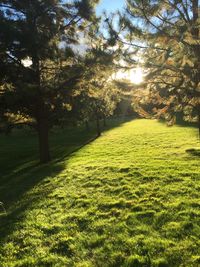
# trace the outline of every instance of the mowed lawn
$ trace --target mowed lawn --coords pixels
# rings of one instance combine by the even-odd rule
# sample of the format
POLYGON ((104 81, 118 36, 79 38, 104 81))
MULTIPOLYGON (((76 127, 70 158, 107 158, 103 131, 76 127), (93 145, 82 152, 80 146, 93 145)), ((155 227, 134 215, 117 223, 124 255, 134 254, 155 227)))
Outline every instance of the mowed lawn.
MULTIPOLYGON (((178 266, 191 267, 200 267, 200 144, 197 137, 197 128, 176 126, 170 127, 153 120, 134 120, 120 125, 104 132, 102 136, 79 149, 71 155, 55 160, 50 164, 42 167, 36 164, 36 145, 35 136, 16 137, 12 135, 6 145, 5 138, 1 136, 1 165, 4 172, 0 179, 0 199, 6 207, 7 215, 1 214, 0 219, 0 267, 20 266, 27 267, 35 266, 70 267, 118 267, 122 266, 131 267, 174 267, 178 266), (21 147, 15 143, 20 140, 21 147), (11 162, 6 161, 10 155, 11 162)), ((54 151, 61 156, 58 151, 70 151, 68 147, 76 147, 93 137, 83 131, 76 136, 53 135, 54 151), (64 141, 68 140, 69 144, 64 141)))

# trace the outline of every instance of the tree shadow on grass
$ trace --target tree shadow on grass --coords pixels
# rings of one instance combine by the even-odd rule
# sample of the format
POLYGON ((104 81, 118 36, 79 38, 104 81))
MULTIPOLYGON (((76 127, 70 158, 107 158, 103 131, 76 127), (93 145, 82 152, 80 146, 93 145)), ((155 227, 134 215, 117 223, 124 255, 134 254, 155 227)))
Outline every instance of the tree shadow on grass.
POLYGON ((187 149, 186 152, 193 156, 200 157, 200 149, 194 148, 190 148, 192 149, 187 149))
MULTIPOLYGON (((36 140, 37 136, 32 136, 24 140, 21 138, 16 140, 20 144, 17 146, 13 146, 13 139, 15 140, 15 136, 11 136, 10 142, 3 144, 4 140, 0 144, 3 148, 3 152, 0 153, 1 172, 0 183, 0 201, 5 203, 6 207, 9 207, 11 203, 17 201, 23 194, 45 178, 49 176, 54 176, 67 167, 61 162, 64 160, 72 156, 72 154, 94 141, 98 138, 95 131, 94 126, 89 132, 81 128, 76 128, 74 129, 52 134, 50 140, 50 144, 53 160, 48 164, 40 165, 38 161, 38 153, 35 148, 37 144, 36 140), (26 149, 28 143, 28 151, 26 149), (32 148, 30 145, 32 142, 32 148)), ((102 129, 105 132, 117 127, 120 127, 122 124, 132 120, 134 118, 128 117, 124 119, 116 119, 108 121, 108 125, 102 129)))
MULTIPOLYGON (((30 191, 34 187, 41 183, 41 187, 44 179, 48 177, 52 179, 62 171, 65 167, 63 162, 57 163, 53 163, 44 165, 40 165, 34 162, 27 167, 21 169, 20 171, 12 173, 10 176, 7 176, 8 181, 4 181, 4 182, 0 187, 0 194, 6 213, 1 209, 0 214, 0 242, 4 241, 4 238, 13 232, 16 224, 23 220, 24 213, 28 208, 36 200, 41 197, 37 194, 31 194, 26 196, 26 193, 30 191)), ((42 189, 40 192, 45 193, 42 189)), ((49 191, 53 189, 48 188, 49 191)))
MULTIPOLYGON (((59 139, 57 140, 58 144, 54 143, 52 147, 56 157, 48 164, 40 165, 37 158, 37 154, 33 156, 30 152, 30 157, 19 159, 16 158, 16 162, 13 163, 8 161, 9 166, 13 167, 9 170, 5 165, 4 174, 0 178, 0 200, 3 204, 0 208, 0 242, 4 241, 6 237, 10 235, 16 228, 18 223, 24 220, 23 219, 26 211, 30 206, 37 202, 39 198, 44 197, 56 188, 50 182, 47 187, 45 185, 46 181, 56 178, 67 166, 68 159, 77 151, 94 140, 94 138, 91 139, 87 134, 80 140, 72 139, 70 145, 65 148, 66 142, 61 142, 59 145, 59 139), (32 190, 34 188, 38 188, 38 190, 32 190), (4 207, 7 212, 5 214, 4 207)), ((18 153, 16 147, 12 153, 18 153)), ((24 154, 20 151, 20 156, 24 154)), ((9 161, 9 154, 4 156, 8 156, 9 161)), ((3 163, 6 162, 5 158, 3 163)), ((68 145, 70 142, 68 139, 68 145)), ((26 146, 25 142, 24 146, 26 146)))
MULTIPOLYGON (((194 128, 198 129, 198 127, 197 123, 193 122, 185 121, 182 119, 177 119, 175 123, 175 125, 179 126, 180 127, 187 127, 194 128)), ((159 121, 157 122, 167 125, 167 121, 161 118, 157 120, 159 121)), ((174 125, 169 125, 170 127, 174 125)))
MULTIPOLYGON (((16 228, 18 223, 22 221, 25 213, 32 204, 37 202, 39 198, 47 196, 51 192, 56 189, 52 182, 46 187, 44 182, 53 179, 62 171, 67 168, 67 161, 72 155, 80 150, 80 149, 94 141, 97 137, 95 131, 87 132, 83 129, 75 130, 65 136, 64 132, 60 137, 56 134, 51 140, 54 159, 51 163, 43 165, 38 164, 37 154, 32 155, 35 150, 35 146, 36 142, 34 140, 33 145, 34 149, 29 152, 29 157, 24 157, 23 153, 21 150, 18 157, 23 156, 22 159, 16 157, 16 161, 15 163, 8 165, 12 167, 8 172, 8 168, 5 168, 4 176, 0 177, 0 201, 4 204, 7 214, 2 213, 0 208, 0 242, 4 241, 6 237, 10 235, 16 228), (36 187, 39 189, 32 193, 30 190, 36 187)), ((126 118, 128 119, 110 121, 103 131, 107 131, 113 128, 120 126, 128 121, 132 120, 132 118, 126 118)), ((18 149, 26 146, 26 143, 20 143, 18 147, 17 145, 12 153, 18 153, 18 149)), ((4 165, 6 161, 4 157, 3 161, 4 165)), ((11 151, 12 147, 7 150, 11 151)), ((28 139, 29 144, 32 143, 28 139)), ((3 151, 6 151, 5 146, 3 151)), ((28 155, 27 152, 24 154, 28 155)))

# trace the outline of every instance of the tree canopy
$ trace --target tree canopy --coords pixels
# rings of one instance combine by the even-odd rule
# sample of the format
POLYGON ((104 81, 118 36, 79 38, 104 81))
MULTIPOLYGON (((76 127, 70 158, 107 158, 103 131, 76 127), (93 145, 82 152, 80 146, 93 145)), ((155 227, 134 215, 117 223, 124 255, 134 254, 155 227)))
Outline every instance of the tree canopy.
POLYGON ((149 72, 143 85, 148 91, 148 93, 140 90, 136 92, 136 104, 139 108, 140 102, 144 104, 146 98, 146 103, 151 102, 154 109, 151 111, 159 116, 164 116, 171 124, 174 120, 174 114, 178 111, 183 111, 185 119, 191 121, 200 121, 200 50, 199 27, 200 18, 199 17, 199 5, 198 0, 148 1, 133 1, 128 0, 125 14, 121 14, 121 22, 120 27, 123 28, 123 34, 117 36, 118 40, 132 48, 131 53, 127 53, 125 57, 129 64, 135 64, 134 56, 136 52, 141 58, 141 65, 149 72))
POLYGON ((0 51, 1 55, 0 64, 1 75, 0 79, 1 89, 0 102, 1 100, 1 112, 6 118, 13 114, 21 116, 32 122, 35 122, 35 126, 38 131, 40 148, 40 158, 41 162, 46 162, 50 160, 48 141, 48 132, 55 114, 59 109, 68 107, 70 95, 74 88, 76 88, 80 80, 82 73, 82 65, 78 63, 77 56, 72 49, 72 45, 78 44, 80 37, 80 32, 85 30, 92 23, 96 23, 97 19, 95 15, 94 7, 97 1, 81 0, 83 1, 62 1, 58 0, 52 1, 47 0, 43 1, 23 1, 1 1, 0 8, 0 24, 1 28, 0 39, 0 51))

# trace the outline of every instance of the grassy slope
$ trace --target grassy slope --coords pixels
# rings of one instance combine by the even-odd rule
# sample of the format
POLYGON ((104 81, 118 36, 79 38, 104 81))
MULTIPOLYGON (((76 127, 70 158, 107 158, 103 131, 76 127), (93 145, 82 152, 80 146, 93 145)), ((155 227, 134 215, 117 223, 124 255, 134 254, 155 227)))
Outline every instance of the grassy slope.
MULTIPOLYGON (((200 174, 199 156, 184 151, 198 145, 195 128, 169 127, 155 121, 145 120, 138 120, 129 122, 105 132, 103 136, 79 150, 69 157, 48 166, 39 167, 33 163, 24 164, 22 172, 18 166, 12 175, 7 175, 7 179, 12 178, 12 183, 5 182, 5 175, 1 182, 0 192, 2 196, 1 200, 10 204, 7 217, 0 216, 1 225, 0 267, 20 266, 56 266, 60 267, 69 266, 85 267, 94 266, 104 267, 113 266, 147 266, 159 267, 170 266, 191 266, 195 267, 200 266, 199 248, 200 244, 200 204, 199 200, 200 174), (26 185, 24 189, 21 183, 26 185)), ((17 161, 21 154, 16 154, 11 157, 17 161)), ((28 150, 29 138, 23 144, 28 150)), ((82 141, 89 137, 78 134, 82 137, 82 141)))

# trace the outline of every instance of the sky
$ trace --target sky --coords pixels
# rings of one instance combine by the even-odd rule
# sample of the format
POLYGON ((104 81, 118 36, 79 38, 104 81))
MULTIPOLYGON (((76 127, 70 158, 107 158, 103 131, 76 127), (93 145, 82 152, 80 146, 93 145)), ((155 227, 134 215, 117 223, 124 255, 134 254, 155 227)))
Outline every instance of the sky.
POLYGON ((119 10, 123 10, 122 9, 125 3, 125 0, 100 0, 100 2, 97 7, 97 15, 103 14, 102 13, 104 10, 108 12, 114 12, 119 9, 119 10))
MULTIPOLYGON (((97 5, 96 10, 97 16, 99 16, 104 12, 102 11, 106 11, 108 14, 112 12, 116 12, 118 10, 122 11, 125 6, 126 2, 126 0, 100 0, 100 3, 97 5)), ((131 81, 132 83, 136 84, 140 84, 143 80, 144 74, 142 69, 138 67, 139 68, 134 68, 130 71, 129 72, 125 72, 119 71, 120 72, 116 73, 115 78, 120 79, 127 79, 131 81)))

